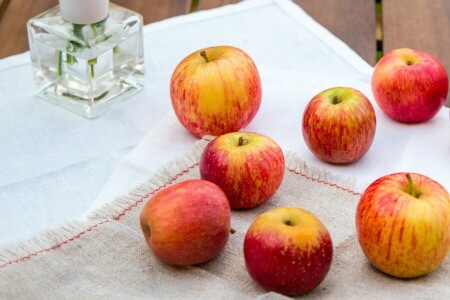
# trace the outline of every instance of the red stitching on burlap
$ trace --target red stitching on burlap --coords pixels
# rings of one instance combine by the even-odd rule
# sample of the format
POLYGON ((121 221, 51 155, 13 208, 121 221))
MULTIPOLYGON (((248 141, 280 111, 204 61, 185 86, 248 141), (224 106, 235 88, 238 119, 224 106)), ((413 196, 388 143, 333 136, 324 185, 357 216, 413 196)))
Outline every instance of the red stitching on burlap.
MULTIPOLYGON (((58 248, 81 237, 85 234, 102 225, 108 223, 111 219, 105 219, 95 224, 80 232, 72 237, 67 239, 52 246, 9 261, 1 265, 0 264, 0 269, 13 264, 22 262, 42 254, 58 248)), ((171 184, 180 177, 188 173, 200 164, 197 162, 177 174, 168 181, 158 187, 137 200, 126 208, 120 213, 112 218, 112 220, 120 220, 129 211, 130 211, 136 207, 147 198, 151 195, 157 192, 171 184)), ((342 190, 356 196, 361 196, 362 194, 327 181, 312 177, 300 172, 293 169, 287 168, 288 171, 312 181, 328 185, 342 190)))
POLYGON ((10 265, 14 263, 18 263, 26 260, 36 256, 42 253, 51 251, 52 250, 61 247, 61 246, 70 242, 78 238, 95 228, 103 224, 108 222, 108 220, 104 220, 98 223, 97 223, 85 230, 68 239, 63 241, 48 248, 45 248, 22 257, 17 258, 13 260, 7 262, 2 265, 0 265, 0 268, 7 267, 5 266, 10 265))
POLYGON ((293 169, 287 168, 288 170, 289 171, 293 173, 301 176, 309 180, 327 185, 333 187, 337 188, 356 196, 361 196, 362 194, 358 192, 356 192, 350 189, 342 187, 342 186, 327 181, 312 177, 300 172, 293 169))
MULTIPOLYGON (((0 264, 0 269, 13 264, 22 262, 32 258, 40 254, 45 253, 58 248, 64 245, 81 237, 85 234, 102 225, 108 223, 111 219, 106 219, 97 223, 78 233, 72 237, 65 240, 54 245, 15 259, 9 261, 1 265, 0 264)), ((129 206, 116 216, 112 217, 113 220, 118 220, 122 217, 129 211, 130 211, 137 206, 147 198, 151 195, 159 191, 165 187, 171 184, 180 177, 186 174, 200 164, 197 162, 177 174, 168 181, 163 184, 145 195, 129 206)))

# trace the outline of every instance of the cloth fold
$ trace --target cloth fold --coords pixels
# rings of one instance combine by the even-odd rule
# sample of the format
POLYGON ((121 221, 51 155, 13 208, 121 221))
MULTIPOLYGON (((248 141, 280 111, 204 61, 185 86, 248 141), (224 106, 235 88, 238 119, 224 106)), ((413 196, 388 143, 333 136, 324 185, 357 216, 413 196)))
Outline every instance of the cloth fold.
POLYGON ((448 282, 450 267, 448 258, 441 267, 430 275, 410 280, 395 279, 375 270, 366 260, 355 237, 354 218, 355 210, 361 194, 350 186, 345 186, 333 181, 329 174, 309 169, 305 163, 293 154, 288 154, 286 158, 286 172, 281 186, 275 195, 264 204, 254 209, 242 211, 232 211, 232 226, 236 231, 230 238, 224 250, 214 259, 206 263, 190 267, 174 267, 158 261, 148 248, 139 225, 139 213, 145 202, 158 191, 171 184, 191 178, 199 178, 198 163, 200 155, 208 141, 200 139, 190 153, 178 160, 168 164, 150 179, 127 195, 106 204, 91 214, 86 221, 73 223, 34 238, 31 242, 17 246, 13 249, 0 250, 0 299, 33 299, 60 298, 68 299, 91 298, 118 299, 122 298, 147 299, 281 299, 285 296, 263 290, 248 276, 243 257, 243 240, 248 227, 257 216, 270 209, 283 206, 299 206, 315 214, 327 227, 333 240, 334 254, 332 266, 325 280, 315 289, 303 297, 307 299, 379 299, 382 292, 383 298, 434 299, 449 297, 450 289, 448 282))
MULTIPOLYGON (((235 4, 172 18, 146 25, 144 29, 144 41, 146 80, 144 90, 96 119, 88 120, 34 97, 32 90, 32 79, 28 53, 0 60, 0 110, 2 114, 0 130, 0 205, 0 247, 29 238, 41 231, 84 216, 99 196, 109 200, 112 191, 109 184, 112 173, 118 174, 118 182, 127 181, 141 170, 129 169, 122 172, 122 157, 137 146, 150 130, 158 128, 167 114, 171 111, 169 89, 170 77, 177 64, 190 53, 201 48, 219 45, 232 45, 245 51, 252 57, 259 68, 268 67, 286 70, 310 72, 311 77, 317 74, 362 79, 367 78, 373 69, 346 45, 317 23, 290 0, 247 0, 235 4)), ((155 169, 185 152, 173 154, 171 148, 157 149, 157 141, 151 145, 159 159, 155 169)), ((187 150, 193 145, 188 132, 184 131, 180 140, 187 141, 187 150)), ((130 188, 115 189, 119 195, 127 193, 130 188)), ((272 100, 264 99, 265 105, 271 105, 272 100)))

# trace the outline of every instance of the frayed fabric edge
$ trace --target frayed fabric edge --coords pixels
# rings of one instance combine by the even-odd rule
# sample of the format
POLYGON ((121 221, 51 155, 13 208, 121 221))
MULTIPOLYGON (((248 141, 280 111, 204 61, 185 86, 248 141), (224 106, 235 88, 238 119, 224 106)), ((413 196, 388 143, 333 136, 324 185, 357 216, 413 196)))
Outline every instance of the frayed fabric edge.
POLYGON ((287 170, 294 173, 304 177, 310 180, 329 185, 345 191, 350 193, 354 195, 361 195, 360 191, 355 191, 355 184, 356 180, 352 177, 348 178, 343 178, 340 176, 333 175, 333 174, 324 168, 316 167, 312 167, 306 163, 303 159, 299 158, 297 154, 290 151, 285 154, 285 163, 287 170))
MULTIPOLYGON (((116 221, 141 204, 145 202, 154 194, 165 187, 173 183, 179 178, 193 169, 198 166, 199 161, 202 151, 213 137, 207 136, 195 143, 190 153, 165 165, 148 180, 132 190, 129 194, 119 197, 88 214, 86 220, 80 221, 72 221, 53 229, 49 229, 36 235, 30 239, 0 250, 0 269, 9 265, 25 261, 40 254, 51 251, 77 239, 89 232, 106 223, 116 221)), ((354 179, 343 180, 342 178, 334 176, 327 170, 308 166, 305 161, 301 159, 294 152, 289 152, 285 154, 285 164, 287 171, 292 172, 313 181, 330 185, 351 193, 355 195, 361 195, 354 190, 354 179)))
POLYGON ((120 220, 126 213, 142 203, 147 201, 147 199, 160 190, 176 181, 177 179, 197 166, 201 154, 204 148, 210 140, 210 137, 205 137, 196 142, 190 152, 181 158, 172 161, 166 164, 149 179, 132 190, 129 194, 122 196, 116 198, 110 202, 105 204, 100 208, 88 214, 84 220, 80 221, 70 221, 56 228, 48 229, 27 240, 8 246, 0 250, 0 269, 7 266, 27 260, 33 257, 60 247, 82 236, 92 230, 106 223, 120 220))

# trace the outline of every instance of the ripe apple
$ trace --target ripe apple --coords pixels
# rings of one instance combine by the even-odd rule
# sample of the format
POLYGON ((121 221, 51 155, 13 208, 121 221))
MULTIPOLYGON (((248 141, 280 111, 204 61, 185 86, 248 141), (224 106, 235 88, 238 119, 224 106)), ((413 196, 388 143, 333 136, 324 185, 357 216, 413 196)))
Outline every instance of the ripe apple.
POLYGON ((356 218, 356 227, 358 240, 365 255, 376 268, 390 275, 403 278, 409 278, 428 274, 437 268, 445 259, 450 249, 450 196, 443 186, 426 176, 414 173, 396 173, 381 177, 371 184, 363 194, 357 207, 356 218))
POLYGON ((255 133, 233 132, 219 136, 209 143, 204 150, 201 156, 199 166, 201 178, 212 182, 218 185, 225 193, 230 203, 231 209, 245 209, 255 207, 265 202, 276 192, 280 185, 283 178, 285 165, 284 156, 282 151, 278 144, 272 139, 267 136, 261 134, 255 133))
POLYGON ((358 160, 369 150, 374 138, 376 127, 376 119, 375 112, 372 105, 365 95, 355 89, 347 87, 334 87, 321 92, 311 99, 306 108, 303 115, 302 130, 303 136, 307 146, 318 158, 327 162, 338 164, 352 163, 358 160))
POLYGON ((325 227, 318 218, 311 213, 300 208, 290 207, 281 207, 269 211, 257 217, 248 229, 244 241, 244 256, 246 267, 251 277, 263 288, 290 296, 297 296, 308 292, 321 283, 327 274, 331 265, 333 249, 331 237, 325 227))
POLYGON ((140 224, 148 245, 156 257, 166 263, 177 265, 192 265, 205 262, 217 256, 222 250, 226 244, 230 233, 230 221, 231 215, 229 203, 223 191, 216 185, 204 180, 194 179, 177 183, 158 192, 143 207, 140 214, 140 224))
POLYGON ((404 48, 390 51, 382 57, 375 67, 372 78, 372 89, 374 97, 382 111, 394 120, 407 123, 427 121, 435 116, 443 105, 446 99, 448 91, 448 78, 446 70, 440 62, 436 58, 429 54, 421 51, 404 48))
POLYGON ((213 135, 217 136, 225 133, 237 131, 249 124, 259 109, 261 101, 261 82, 258 70, 250 56, 240 49, 229 46, 217 46, 199 50, 191 54, 182 60, 174 70, 170 84, 170 93, 173 108, 178 119, 187 130, 199 137, 206 135, 213 135))

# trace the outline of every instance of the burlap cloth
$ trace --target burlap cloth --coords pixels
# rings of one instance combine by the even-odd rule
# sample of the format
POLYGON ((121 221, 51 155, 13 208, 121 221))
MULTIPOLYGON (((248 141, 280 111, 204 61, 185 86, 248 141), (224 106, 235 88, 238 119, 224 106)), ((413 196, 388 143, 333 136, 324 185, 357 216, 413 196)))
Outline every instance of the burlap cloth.
POLYGON ((293 155, 288 155, 285 177, 279 191, 267 203, 253 210, 232 212, 232 227, 237 231, 230 238, 224 251, 215 259, 207 263, 192 267, 173 267, 160 262, 154 258, 145 241, 139 225, 139 212, 149 197, 166 186, 190 178, 199 178, 198 161, 201 151, 208 141, 202 140, 195 147, 192 152, 182 159, 167 166, 158 174, 127 196, 115 200, 90 216, 88 221, 73 223, 41 235, 28 242, 10 249, 0 250, 0 298, 7 299, 206 299, 281 299, 285 296, 265 291, 252 281, 245 268, 243 257, 243 239, 247 229, 256 216, 272 208, 283 206, 297 206, 309 210, 321 219, 328 229, 333 239, 334 253, 332 266, 324 282, 303 298, 311 299, 450 299, 450 264, 448 258, 438 270, 427 276, 410 280, 395 279, 372 268, 363 255, 355 236, 354 219, 355 209, 360 196, 344 183, 340 184, 326 173, 309 169, 305 164, 293 155))

